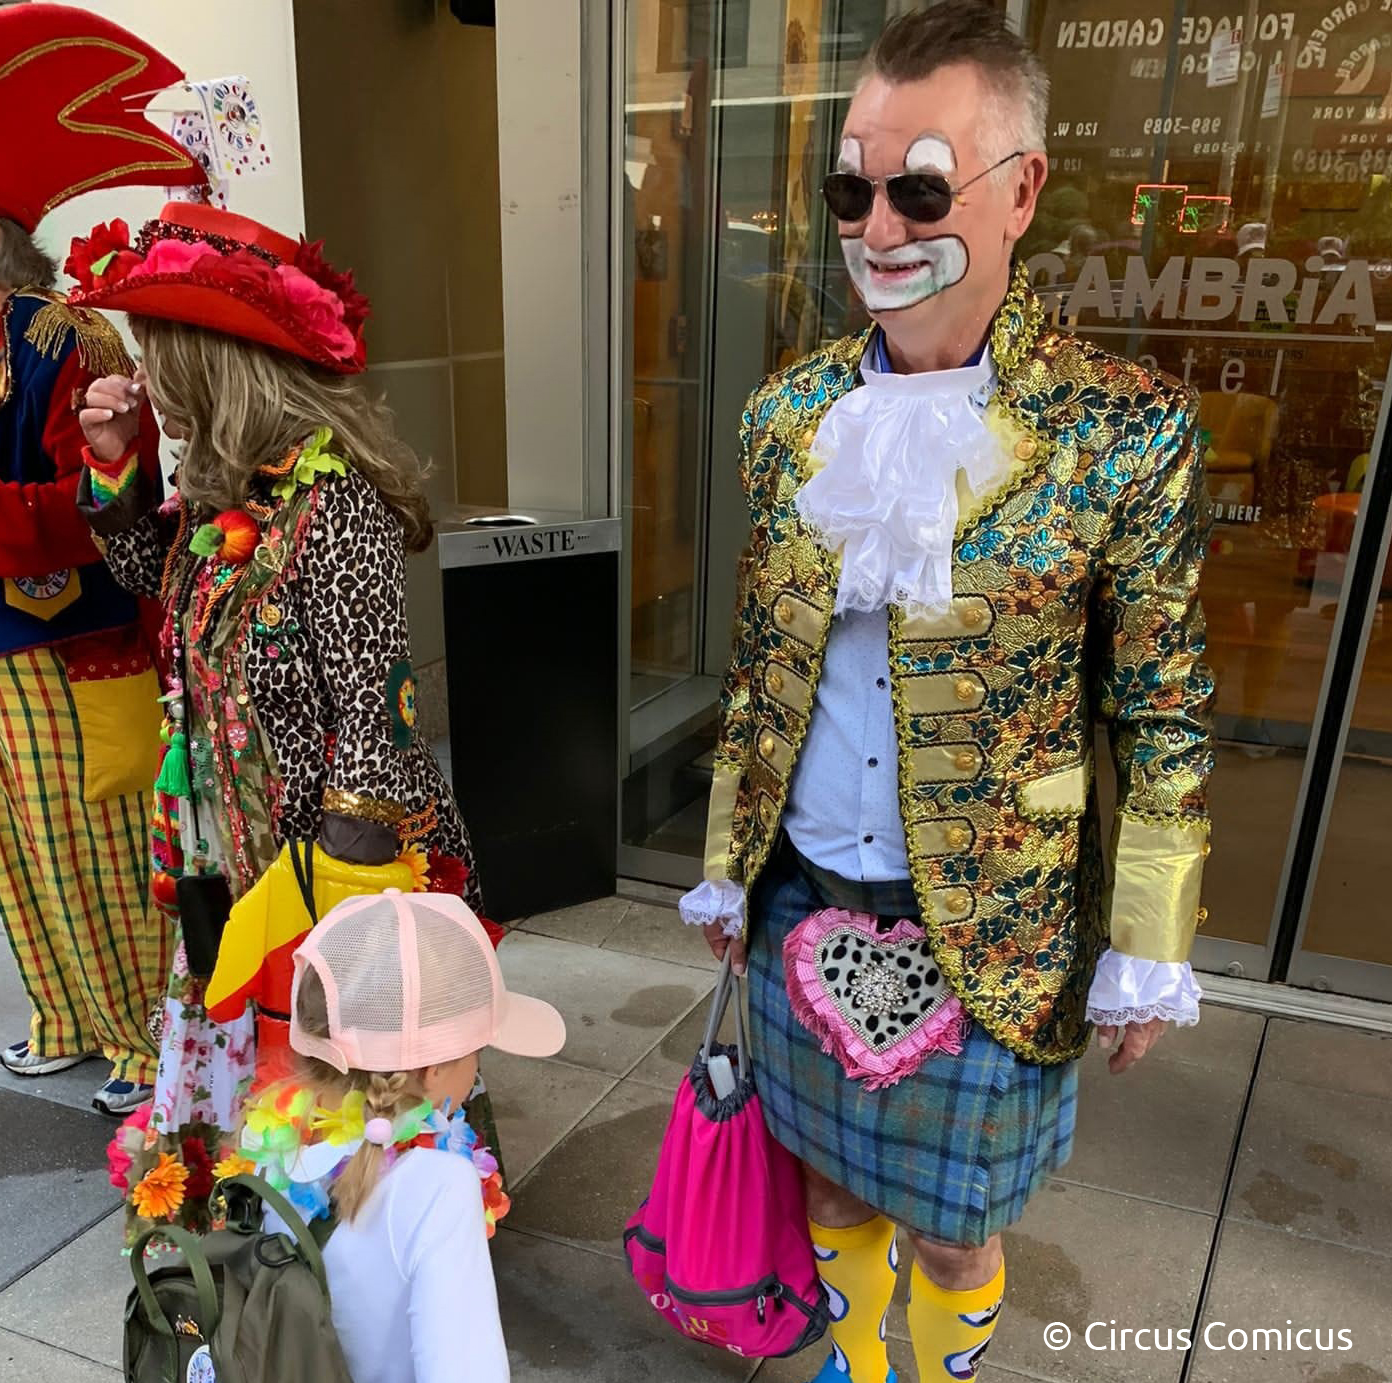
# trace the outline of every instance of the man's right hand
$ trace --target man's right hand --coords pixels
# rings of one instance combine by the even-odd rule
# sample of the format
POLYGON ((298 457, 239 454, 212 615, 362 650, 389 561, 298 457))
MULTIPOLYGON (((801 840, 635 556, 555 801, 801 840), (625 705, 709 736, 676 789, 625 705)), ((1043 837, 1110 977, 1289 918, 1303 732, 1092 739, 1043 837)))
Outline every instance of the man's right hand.
POLYGON ((144 403, 144 391, 133 379, 113 374, 96 381, 87 389, 86 406, 79 412, 79 420, 93 457, 104 462, 117 462, 129 454, 138 436, 140 411, 144 403))
POLYGON ((725 936, 722 922, 706 924, 702 929, 705 937, 716 959, 723 961, 728 947, 732 949, 732 972, 742 977, 746 972, 746 947, 744 941, 738 937, 732 938, 725 936))

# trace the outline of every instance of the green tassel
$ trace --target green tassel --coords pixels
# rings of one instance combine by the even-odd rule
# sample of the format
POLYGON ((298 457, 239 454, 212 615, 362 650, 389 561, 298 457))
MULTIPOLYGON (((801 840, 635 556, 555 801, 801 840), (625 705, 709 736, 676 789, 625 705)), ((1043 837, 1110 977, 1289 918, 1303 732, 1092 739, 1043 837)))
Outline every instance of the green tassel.
POLYGON ((186 735, 180 730, 173 734, 167 751, 164 756, 155 786, 156 791, 176 798, 187 798, 192 796, 192 786, 189 775, 189 760, 186 735))

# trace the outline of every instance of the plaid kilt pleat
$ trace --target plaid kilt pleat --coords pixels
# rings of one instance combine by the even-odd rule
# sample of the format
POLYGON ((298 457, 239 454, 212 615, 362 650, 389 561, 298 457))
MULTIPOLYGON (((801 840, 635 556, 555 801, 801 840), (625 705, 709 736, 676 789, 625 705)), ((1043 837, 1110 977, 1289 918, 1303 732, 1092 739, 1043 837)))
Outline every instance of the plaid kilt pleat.
POLYGON ((1077 1064, 1041 1065, 1017 1057, 974 1022, 960 1055, 932 1054, 917 1073, 884 1090, 870 1091, 847 1074, 794 1017, 786 989, 781 947, 789 931, 824 902, 785 851, 776 852, 751 894, 749 999, 756 1074, 763 1109, 773 1135, 810 1166, 901 1226, 947 1244, 978 1245, 1020 1218, 1030 1197, 1070 1156, 1076 1120, 1077 1064))

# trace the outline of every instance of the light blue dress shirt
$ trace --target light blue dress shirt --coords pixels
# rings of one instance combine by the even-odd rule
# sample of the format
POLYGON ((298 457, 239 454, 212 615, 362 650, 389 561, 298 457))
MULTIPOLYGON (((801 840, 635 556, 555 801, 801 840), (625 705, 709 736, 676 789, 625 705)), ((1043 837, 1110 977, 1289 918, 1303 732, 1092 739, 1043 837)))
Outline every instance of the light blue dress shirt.
MULTIPOLYGON (((809 861, 846 879, 872 883, 909 878, 907 848, 898 799, 897 744, 889 679, 888 610, 883 608, 872 613, 850 611, 833 621, 807 734, 791 782, 782 822, 795 848, 809 861)), ((873 336, 874 368, 883 374, 893 370, 881 331, 873 336)), ((968 364, 979 362, 979 353, 968 364)))

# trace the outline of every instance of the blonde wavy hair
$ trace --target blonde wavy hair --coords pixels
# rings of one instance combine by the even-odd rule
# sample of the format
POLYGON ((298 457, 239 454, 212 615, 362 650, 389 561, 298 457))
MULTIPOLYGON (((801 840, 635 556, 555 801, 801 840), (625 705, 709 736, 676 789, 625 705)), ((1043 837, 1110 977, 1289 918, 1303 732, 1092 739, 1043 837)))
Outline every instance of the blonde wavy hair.
POLYGON ((332 428, 335 447, 377 490, 401 523, 408 552, 423 552, 433 538, 433 525, 424 488, 426 469, 410 446, 397 435, 393 415, 383 400, 370 396, 356 378, 336 374, 293 356, 203 328, 156 318, 132 316, 131 327, 141 349, 152 401, 184 435, 178 478, 180 493, 192 504, 215 512, 243 505, 259 466, 278 461, 323 425, 332 428))
MULTIPOLYGON (((351 1071, 346 1074, 315 1058, 299 1057, 300 1081, 313 1092, 316 1103, 327 1109, 338 1109, 349 1094, 360 1090, 364 1096, 363 1117, 366 1122, 378 1117, 392 1120, 419 1105, 424 1098, 424 1072, 402 1072, 390 1073, 351 1071)), ((385 1149, 365 1141, 331 1185, 330 1194, 339 1219, 350 1224, 363 1208, 386 1168, 385 1149)), ((329 1036, 326 995, 317 973, 310 967, 302 975, 297 993, 296 1016, 301 1027, 310 1035, 325 1038, 329 1036)))

